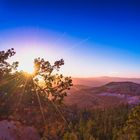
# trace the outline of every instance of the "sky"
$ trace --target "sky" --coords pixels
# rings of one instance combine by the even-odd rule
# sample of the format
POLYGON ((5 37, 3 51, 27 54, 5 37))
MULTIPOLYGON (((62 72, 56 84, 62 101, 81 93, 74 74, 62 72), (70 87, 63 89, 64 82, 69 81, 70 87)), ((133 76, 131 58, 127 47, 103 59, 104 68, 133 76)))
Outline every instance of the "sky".
POLYGON ((62 58, 65 60, 65 64, 62 68, 61 72, 65 75, 76 77, 91 77, 106 76, 129 77, 140 77, 140 0, 0 0, 0 50, 5 50, 9 48, 14 47, 16 51, 16 54, 13 60, 19 60, 21 69, 26 69, 30 67, 30 59, 37 57, 43 57, 52 62, 62 58))

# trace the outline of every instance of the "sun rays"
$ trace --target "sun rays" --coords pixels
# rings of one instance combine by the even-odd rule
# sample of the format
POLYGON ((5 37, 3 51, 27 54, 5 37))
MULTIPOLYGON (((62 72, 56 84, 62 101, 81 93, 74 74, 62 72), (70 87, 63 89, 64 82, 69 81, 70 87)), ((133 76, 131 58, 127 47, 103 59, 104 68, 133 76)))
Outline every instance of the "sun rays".
MULTIPOLYGON (((72 87, 72 81, 71 77, 65 77, 61 74, 58 73, 58 71, 63 64, 64 66, 64 60, 62 59, 53 63, 51 63, 47 60, 43 59, 41 59, 43 54, 39 57, 37 57, 38 53, 34 50, 28 50, 28 52, 24 50, 24 53, 28 53, 26 55, 24 54, 20 54, 19 60, 21 64, 22 68, 17 66, 17 68, 13 67, 13 63, 6 62, 7 58, 5 61, 1 61, 1 66, 4 62, 4 66, 6 66, 1 68, 4 72, 0 81, 0 87, 2 92, 3 90, 3 97, 2 97, 5 102, 2 101, 2 105, 9 108, 11 118, 12 117, 18 117, 18 113, 19 114, 23 111, 29 111, 26 113, 30 113, 31 109, 37 107, 39 111, 37 111, 42 119, 42 122, 46 123, 46 113, 45 108, 47 104, 48 106, 49 100, 57 112, 65 122, 68 126, 68 124, 65 118, 62 113, 59 109, 55 104, 56 103, 61 103, 66 94, 65 90, 69 90, 71 85, 72 87), (53 99, 49 99, 49 95, 52 95, 53 99), (6 70, 8 69, 9 71, 6 70)), ((14 51, 14 49, 10 49, 8 54, 6 52, 6 55, 11 55, 11 51, 14 51)))

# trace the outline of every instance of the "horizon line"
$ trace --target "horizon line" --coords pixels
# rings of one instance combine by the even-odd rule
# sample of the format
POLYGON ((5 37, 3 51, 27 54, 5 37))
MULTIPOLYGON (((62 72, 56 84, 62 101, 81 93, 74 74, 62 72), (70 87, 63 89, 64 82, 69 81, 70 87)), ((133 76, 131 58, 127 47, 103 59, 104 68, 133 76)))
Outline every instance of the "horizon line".
POLYGON ((74 76, 76 77, 72 76, 71 77, 73 78, 86 79, 99 78, 118 78, 123 79, 121 78, 128 79, 140 79, 140 77, 128 77, 114 76, 99 76, 93 77, 95 76, 87 77, 89 76, 85 77, 74 76))

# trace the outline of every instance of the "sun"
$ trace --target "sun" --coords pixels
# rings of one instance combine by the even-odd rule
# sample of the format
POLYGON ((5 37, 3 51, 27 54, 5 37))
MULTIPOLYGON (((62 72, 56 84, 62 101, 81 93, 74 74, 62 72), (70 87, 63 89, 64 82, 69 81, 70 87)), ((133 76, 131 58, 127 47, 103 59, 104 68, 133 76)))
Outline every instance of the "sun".
MULTIPOLYGON (((24 61, 20 62, 21 66, 19 64, 19 69, 24 71, 30 74, 33 74, 34 72, 34 67, 33 63, 34 63, 33 59, 28 60, 30 59, 26 60, 26 58, 24 61)), ((30 58, 29 56, 28 58, 30 58)))
POLYGON ((27 53, 23 59, 21 57, 21 60, 19 62, 19 68, 17 69, 22 70, 30 74, 33 74, 34 70, 34 59, 35 59, 34 55, 28 54, 27 53))
POLYGON ((33 49, 26 49, 21 52, 23 53, 19 53, 22 55, 15 56, 18 58, 19 64, 18 70, 21 71, 21 70, 30 74, 33 74, 34 72, 34 59, 40 57, 42 58, 44 55, 44 51, 39 49, 35 49, 31 48, 33 49))
POLYGON ((30 45, 22 46, 22 43, 20 48, 16 48, 16 54, 11 58, 10 58, 9 62, 11 63, 16 61, 20 62, 19 63, 17 70, 19 71, 23 71, 29 74, 34 74, 34 60, 37 58, 45 58, 43 59, 50 61, 48 62, 53 62, 57 59, 55 51, 51 48, 47 46, 44 46, 40 44, 36 45, 30 45))

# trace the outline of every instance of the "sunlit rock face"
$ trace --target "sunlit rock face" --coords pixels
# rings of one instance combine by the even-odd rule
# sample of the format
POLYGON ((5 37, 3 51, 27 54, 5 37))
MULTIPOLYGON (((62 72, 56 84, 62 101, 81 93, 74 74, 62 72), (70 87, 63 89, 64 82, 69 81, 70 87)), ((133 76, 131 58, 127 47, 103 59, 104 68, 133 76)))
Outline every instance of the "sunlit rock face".
POLYGON ((0 140, 40 140, 40 138, 36 131, 33 127, 24 126, 19 122, 17 122, 4 120, 2 121, 0 121, 0 140))

